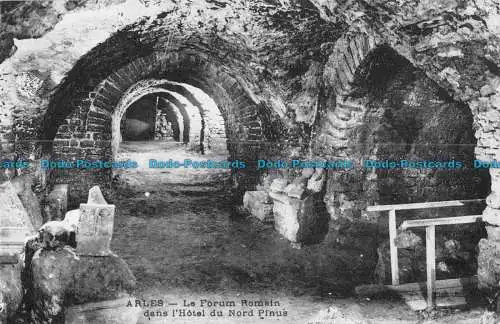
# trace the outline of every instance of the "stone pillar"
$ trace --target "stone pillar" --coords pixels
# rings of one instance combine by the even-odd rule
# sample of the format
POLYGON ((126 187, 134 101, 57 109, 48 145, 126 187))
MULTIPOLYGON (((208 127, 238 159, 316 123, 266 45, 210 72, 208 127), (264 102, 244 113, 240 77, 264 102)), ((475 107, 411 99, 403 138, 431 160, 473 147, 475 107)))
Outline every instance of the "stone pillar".
POLYGON ((492 184, 492 191, 486 200, 487 206, 483 213, 483 220, 485 223, 488 237, 479 241, 478 273, 479 287, 488 293, 495 294, 500 287, 500 201, 500 169, 490 169, 491 180, 492 184))
POLYGON ((24 208, 11 183, 8 181, 0 185, 0 323, 10 323, 10 319, 17 311, 21 304, 23 296, 23 286, 21 281, 22 261, 20 255, 24 253, 24 246, 26 237, 34 233, 34 229, 28 214, 24 208))

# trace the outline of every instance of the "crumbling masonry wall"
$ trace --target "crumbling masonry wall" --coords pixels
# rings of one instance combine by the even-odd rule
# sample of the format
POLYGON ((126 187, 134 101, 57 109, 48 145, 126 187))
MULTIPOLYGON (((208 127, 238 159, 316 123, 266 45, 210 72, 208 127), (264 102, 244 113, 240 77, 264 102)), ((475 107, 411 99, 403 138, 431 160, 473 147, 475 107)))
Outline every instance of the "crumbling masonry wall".
MULTIPOLYGON (((203 90, 215 100, 225 120, 231 158, 253 160, 257 157, 347 158, 352 133, 365 123, 369 113, 366 99, 352 95, 357 88, 355 77, 369 55, 382 46, 390 48, 423 73, 455 101, 470 109, 476 140, 475 157, 484 160, 500 159, 500 26, 500 10, 494 1, 339 1, 313 0, 300 2, 285 1, 272 5, 265 1, 240 2, 168 1, 148 6, 129 1, 100 6, 92 4, 70 7, 45 4, 41 16, 26 3, 25 16, 17 15, 11 19, 33 18, 38 28, 27 24, 7 25, 3 19, 1 28, 18 38, 1 33, 0 70, 0 131, 2 156, 35 161, 45 154, 58 158, 112 158, 111 131, 112 114, 119 99, 132 84, 147 78, 158 78, 191 84, 203 90), (33 142, 33 138, 48 142, 33 142), (265 140, 277 143, 265 145, 265 140)), ((499 258, 500 222, 500 170, 490 169, 491 187, 484 213, 489 237, 480 243, 479 272, 480 282, 486 287, 497 289, 500 273, 494 262, 499 258)), ((55 175, 56 182, 71 182, 71 189, 83 192, 94 183, 109 183, 109 175, 103 172, 55 175)), ((236 182, 251 187, 257 184, 258 174, 237 174, 236 182)), ((362 212, 368 201, 345 200, 356 213, 362 212)), ((330 173, 325 201, 327 206, 332 206, 328 195, 338 183, 330 173)), ((353 191, 369 189, 356 187, 360 182, 353 174, 346 174, 345 183, 352 183, 353 191)), ((10 170, 1 174, 3 178, 32 170, 10 170)))

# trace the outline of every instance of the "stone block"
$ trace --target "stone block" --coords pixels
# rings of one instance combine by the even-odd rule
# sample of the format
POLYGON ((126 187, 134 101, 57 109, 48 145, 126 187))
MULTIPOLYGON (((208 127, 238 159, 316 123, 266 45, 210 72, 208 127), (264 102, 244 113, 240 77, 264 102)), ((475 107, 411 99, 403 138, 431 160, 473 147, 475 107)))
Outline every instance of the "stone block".
POLYGON ((115 205, 95 204, 80 204, 80 214, 76 236, 77 248, 76 252, 80 255, 84 255, 105 256, 110 254, 110 243, 112 238, 114 219, 115 205))
POLYGON ((279 178, 281 179, 274 179, 271 184, 270 187, 270 191, 273 192, 279 193, 284 192, 287 185, 288 185, 288 181, 285 179, 279 178))
POLYGON ((500 227, 494 226, 486 226, 487 236, 488 240, 500 242, 500 227))
POLYGON ((321 192, 326 181, 326 173, 324 169, 316 169, 314 173, 308 181, 307 185, 307 189, 315 193, 317 193, 321 192))
POLYGON ((0 261, 7 262, 10 260, 17 262, 16 258, 12 258, 12 257, 24 252, 24 243, 27 237, 35 233, 35 231, 30 218, 23 206, 21 201, 15 192, 14 188, 10 182, 6 182, 0 185, 0 261))
POLYGON ((496 193, 498 192, 493 191, 487 196, 486 201, 487 205, 495 209, 500 209, 500 194, 496 193))
POLYGON ((68 184, 57 184, 50 193, 47 197, 45 206, 44 211, 48 220, 62 220, 67 210, 68 200, 68 184))
POLYGON ((264 222, 273 222, 273 212, 272 214, 273 205, 268 193, 265 191, 248 191, 244 193, 243 202, 244 208, 248 210, 252 215, 256 217, 260 220, 264 222))
POLYGON ((107 204, 107 203, 101 191, 99 186, 94 186, 89 190, 88 201, 87 199, 87 204, 100 204, 102 205, 107 204))
POLYGON ((305 197, 306 191, 305 193, 306 188, 305 184, 294 182, 285 187, 284 191, 287 195, 288 196, 293 198, 302 199, 305 197))
POLYGON ((32 222, 34 229, 39 229, 43 223, 43 218, 41 209, 39 201, 37 197, 31 188, 33 182, 31 178, 24 176, 20 176, 12 179, 11 182, 15 191, 22 203, 32 222))
POLYGON ((64 218, 64 222, 76 232, 77 230, 80 217, 81 213, 79 209, 75 209, 67 212, 64 218))
POLYGON ((125 297, 118 299, 72 306, 68 307, 65 312, 65 324, 117 324, 128 323, 133 324, 137 323, 142 313, 141 308, 135 307, 127 307, 128 301, 136 299, 132 297, 125 297))
POLYGON ((284 194, 275 193, 271 192, 270 195, 274 202, 273 209, 274 221, 275 229, 282 235, 290 241, 294 243, 302 243, 311 240, 315 234, 322 230, 318 228, 318 218, 315 209, 314 198, 310 196, 302 200, 290 197, 284 194))
POLYGON ((495 209, 488 206, 487 206, 483 212, 483 221, 488 223, 492 225, 500 226, 500 209, 495 209))

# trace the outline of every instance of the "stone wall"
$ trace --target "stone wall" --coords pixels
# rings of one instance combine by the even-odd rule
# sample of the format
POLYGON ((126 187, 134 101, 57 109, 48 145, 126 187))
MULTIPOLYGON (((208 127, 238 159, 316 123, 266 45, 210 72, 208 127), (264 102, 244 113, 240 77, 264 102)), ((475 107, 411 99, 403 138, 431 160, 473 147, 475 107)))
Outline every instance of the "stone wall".
MULTIPOLYGON (((2 22, 0 37, 0 61, 10 56, 0 64, 0 134, 2 155, 16 159, 38 160, 44 153, 58 159, 109 159, 113 157, 112 120, 119 101, 130 86, 144 79, 160 79, 191 84, 203 90, 214 99, 224 118, 230 158, 252 161, 260 157, 269 159, 287 157, 336 159, 341 158, 383 157, 393 153, 380 151, 375 144, 385 137, 378 127, 387 120, 386 111, 374 108, 367 95, 361 95, 359 80, 379 48, 389 48, 419 70, 454 102, 448 105, 472 124, 476 142, 475 157, 481 159, 500 159, 500 45, 499 9, 494 1, 344 1, 281 1, 272 5, 267 1, 162 1, 147 6, 138 1, 94 1, 68 7, 57 1, 37 4, 28 3, 2 22), (360 141, 362 134, 378 134, 379 137, 360 141), (367 123, 374 123, 374 128, 366 128, 367 123)), ((325 201, 331 215, 341 215, 360 214, 366 205, 389 198, 380 195, 380 189, 394 181, 380 174, 357 172, 334 173, 329 172, 325 201)), ((69 182, 75 196, 95 183, 109 183, 109 173, 72 170, 51 175, 55 182, 69 182)), ((482 246, 494 246, 500 212, 497 193, 500 189, 499 171, 490 170, 491 190, 485 215, 490 235, 482 246)), ((408 193, 404 199, 425 199, 445 192, 445 187, 455 187, 457 194, 468 180, 456 185, 438 175, 402 176, 416 179, 417 187, 428 188, 427 194, 408 193)), ((234 173, 235 184, 249 189, 259 183, 258 172, 234 173)), ((483 263, 481 276, 496 279, 500 272, 483 263)), ((497 259, 498 250, 484 248, 483 260, 497 259)), ((472 194, 476 189, 468 188, 466 192, 472 194)))
MULTIPOLYGON (((477 145, 475 151, 476 158, 485 160, 498 159, 500 151, 499 142, 495 135, 499 128, 497 115, 498 107, 497 95, 498 91, 499 31, 498 21, 500 12, 497 5, 493 1, 473 2, 458 2, 454 1, 440 2, 384 1, 331 3, 321 0, 312 1, 320 8, 324 18, 333 21, 344 20, 351 26, 346 35, 367 35, 374 38, 376 44, 387 44, 433 80, 453 98, 468 105, 471 109, 477 145)), ((480 281, 484 287, 488 287, 494 290, 498 289, 497 279, 499 271, 485 260, 496 260, 498 252, 492 247, 498 238, 494 235, 496 227, 488 227, 490 239, 481 241, 479 267, 480 281)), ((489 206, 484 213, 486 223, 497 224, 498 210, 493 198, 489 198, 487 202, 489 206)), ((497 170, 491 169, 491 191, 495 192, 498 186, 496 174, 497 170)), ((342 79, 349 75, 346 68, 334 72, 342 79)), ((488 197, 497 197, 493 194, 488 197)))
MULTIPOLYGON (((265 137, 272 140, 287 136, 287 127, 294 127, 294 119, 311 121, 311 105, 318 101, 317 96, 323 56, 322 42, 339 37, 340 26, 319 20, 319 14, 310 4, 294 2, 270 5, 264 2, 238 3, 221 1, 215 4, 202 1, 165 1, 145 4, 132 0, 128 1, 96 1, 64 6, 54 3, 42 3, 43 10, 25 5, 18 9, 26 11, 24 16, 19 15, 20 11, 8 18, 10 37, 27 38, 12 45, 9 37, 5 43, 12 47, 11 56, 1 65, 2 79, 10 88, 1 88, 13 98, 5 103, 7 114, 2 123, 12 120, 13 107, 28 106, 22 98, 14 96, 13 82, 20 74, 34 72, 44 85, 35 95, 37 111, 22 115, 34 132, 26 132, 24 126, 22 134, 45 141, 43 145, 32 145, 24 149, 29 157, 40 158, 40 146, 49 154, 56 152, 53 157, 110 157, 100 146, 111 139, 105 133, 109 117, 105 111, 89 109, 91 105, 105 110, 106 102, 123 89, 100 83, 118 71, 123 76, 139 73, 141 77, 157 77, 166 72, 172 72, 179 63, 205 71, 206 76, 197 79, 195 71, 178 71, 171 80, 187 82, 204 90, 217 89, 218 93, 206 91, 222 110, 226 130, 225 137, 233 147, 229 149, 244 153, 245 140, 251 140, 254 146, 265 137), (163 57, 163 67, 151 69, 152 57, 163 57), (43 20, 43 28, 28 25, 23 19, 43 20), (59 136, 57 143, 51 143, 58 130, 66 135, 59 136), (12 29, 15 24, 22 25, 24 29, 12 29), (40 39, 28 39, 34 34, 40 39), (302 37, 308 37, 308 43, 304 43, 302 37), (282 56, 283 51, 287 53, 286 60, 282 56), (286 123, 277 121, 280 116, 286 123)), ((206 137, 220 143, 224 138, 220 127, 206 129, 206 137)), ((117 80, 109 80, 115 86, 124 80, 117 80)), ((218 119, 211 124, 220 126, 222 121, 218 119)), ((12 129, 5 129, 6 134, 13 134, 12 129)))
MULTIPOLYGON (((343 115, 346 122, 355 125, 350 128, 339 128, 337 124, 333 125, 327 124, 325 131, 321 133, 316 151, 318 155, 323 157, 336 156, 355 160, 358 166, 351 171, 339 172, 331 172, 325 200, 333 217, 344 217, 350 219, 359 219, 367 205, 403 203, 474 198, 484 198, 489 192, 489 175, 487 171, 473 168, 475 142, 472 115, 469 108, 453 100, 419 70, 414 68, 407 60, 399 56, 390 49, 381 48, 373 52, 368 60, 359 69, 354 80, 348 86, 351 92, 349 100, 364 104, 360 109, 365 114, 358 119, 348 114, 343 115), (364 159, 384 160, 459 161, 464 164, 462 168, 447 170, 401 170, 364 169, 361 165, 364 159), (334 145, 339 144, 338 138, 342 138, 346 143, 344 148, 334 145)), ((340 114, 338 105, 332 114, 340 114)))

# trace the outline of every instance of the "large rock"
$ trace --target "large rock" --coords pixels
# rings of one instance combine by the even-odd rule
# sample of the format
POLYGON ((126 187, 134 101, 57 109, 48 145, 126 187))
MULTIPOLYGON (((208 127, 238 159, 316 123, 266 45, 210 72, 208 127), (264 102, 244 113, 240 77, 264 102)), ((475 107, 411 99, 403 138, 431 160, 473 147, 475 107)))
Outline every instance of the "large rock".
POLYGON ((273 210, 273 205, 268 193, 265 191, 248 191, 244 193, 243 201, 243 205, 250 213, 252 215, 264 222, 273 222, 273 215, 272 208, 273 210))
POLYGON ((15 315, 21 305, 23 297, 23 287, 21 279, 22 264, 20 261, 15 264, 0 264, 0 323, 10 323, 8 319, 15 315))
POLYGON ((35 320, 40 321, 62 321, 64 317, 64 307, 74 305, 118 299, 129 295, 135 287, 135 278, 125 262, 119 256, 111 255, 105 257, 77 256, 73 248, 66 247, 52 251, 42 249, 37 251, 31 261, 31 272, 33 288, 33 301, 35 320))
POLYGON ((39 235, 39 239, 44 249, 54 249, 64 247, 68 245, 76 248, 76 235, 74 227, 73 227, 64 221, 51 221, 46 223, 40 228, 39 235))
POLYGON ((305 243, 316 240, 316 236, 324 230, 319 227, 322 225, 319 221, 320 219, 315 210, 315 203, 314 198, 310 196, 302 200, 295 198, 286 196, 288 195, 271 192, 270 195, 274 202, 273 209, 275 229, 286 238, 293 243, 305 243))

